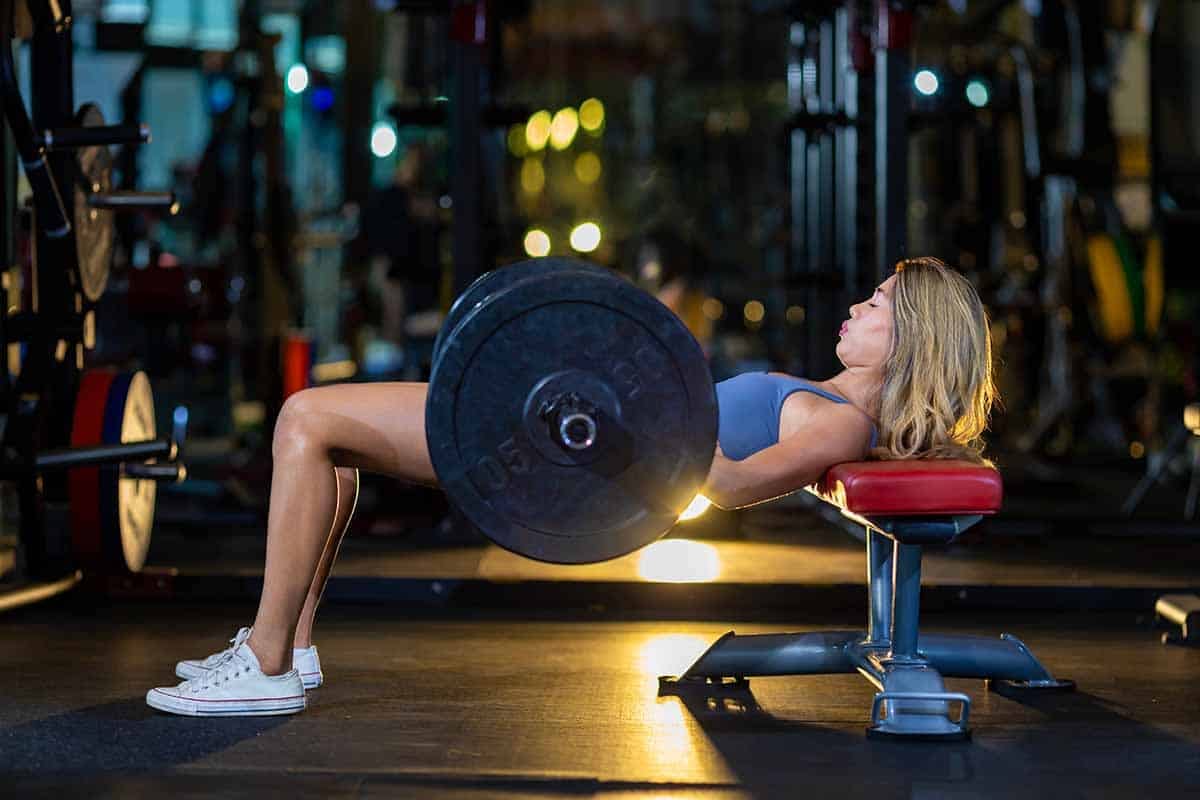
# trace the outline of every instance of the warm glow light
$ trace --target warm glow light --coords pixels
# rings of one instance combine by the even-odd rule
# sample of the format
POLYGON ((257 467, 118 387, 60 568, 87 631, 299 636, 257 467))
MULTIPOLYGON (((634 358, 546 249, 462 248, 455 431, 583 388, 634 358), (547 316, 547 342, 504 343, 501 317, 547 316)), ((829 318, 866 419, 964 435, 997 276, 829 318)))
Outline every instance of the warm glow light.
POLYGON ((314 365, 311 371, 314 382, 323 383, 350 379, 357 373, 357 364, 351 360, 342 361, 330 362, 314 365))
POLYGON ((790 324, 797 325, 803 323, 806 315, 804 307, 794 305, 788 307, 785 313, 786 320, 790 324))
POLYGON ((592 184, 599 178, 602 172, 602 165, 600 159, 595 153, 588 151, 580 154, 576 159, 574 163, 574 172, 579 181, 585 184, 592 184))
POLYGON ((586 222, 575 227, 570 233, 570 245, 579 252, 585 253, 592 252, 599 246, 602 236, 599 226, 593 222, 586 222))
POLYGON ((694 634, 662 634, 651 636, 638 650, 638 668, 645 675, 654 677, 670 674, 677 675, 683 673, 711 644, 711 640, 694 634))
POLYGON ((370 149, 375 157, 382 158, 390 156, 395 151, 397 144, 397 136, 396 131, 388 122, 378 122, 373 127, 370 140, 370 149))
POLYGON ((915 74, 914 79, 914 86, 917 92, 926 96, 931 96, 937 93, 940 83, 936 73, 928 69, 922 69, 915 74))
POLYGON ((545 173, 540 158, 530 157, 523 160, 520 176, 521 187, 524 191, 531 194, 536 194, 544 189, 545 181, 545 173))
POLYGON ((595 132, 600 130, 604 123, 605 115, 605 111, 603 103, 599 99, 593 98, 589 98, 582 103, 579 109, 579 123, 584 130, 590 132, 595 132))
POLYGON ((678 583, 695 582, 708 582, 716 580, 720 573, 720 561, 718 551, 710 545, 684 539, 667 539, 652 543, 641 551, 638 562, 638 575, 646 581, 678 583))
POLYGON ((543 257, 549 254, 551 247, 551 241, 547 233, 540 229, 535 228, 528 231, 524 238, 524 248, 526 253, 532 257, 543 257))
POLYGON ((713 322, 719 320, 724 317, 725 310, 724 305, 720 300, 710 297, 704 300, 702 304, 702 312, 705 317, 713 322))
POLYGON ((578 114, 574 108, 566 107, 559 110, 553 117, 550 132, 550 144, 556 150, 563 150, 569 147, 573 141, 579 129, 579 123, 578 114))
POLYGON ((288 71, 286 75, 286 85, 288 90, 294 94, 300 94, 309 86, 309 73, 305 65, 301 64, 294 64, 288 71))
POLYGON ((547 110, 539 110, 532 115, 525 126, 525 133, 527 146, 532 151, 538 151, 544 149, 551 133, 551 116, 547 110))
POLYGON ((744 307, 744 317, 747 322, 754 323, 758 323, 762 321, 765 315, 765 307, 760 301, 754 300, 746 303, 744 307))
POLYGON ((519 158, 528 154, 529 150, 526 138, 526 130, 524 125, 519 124, 515 124, 510 127, 506 137, 508 149, 512 155, 519 158))
POLYGON ((693 500, 679 517, 678 521, 683 522, 697 518, 705 513, 711 506, 711 501, 701 494, 697 494, 693 500))

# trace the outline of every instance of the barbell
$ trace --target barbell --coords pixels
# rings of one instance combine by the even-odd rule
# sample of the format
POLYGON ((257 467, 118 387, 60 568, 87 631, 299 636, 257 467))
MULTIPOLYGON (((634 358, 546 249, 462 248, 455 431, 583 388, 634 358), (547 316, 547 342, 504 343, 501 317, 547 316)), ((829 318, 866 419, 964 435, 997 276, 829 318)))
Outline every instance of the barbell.
POLYGON ((717 436, 717 404, 714 386, 701 348, 679 318, 650 295, 599 266, 573 259, 544 257, 503 267, 481 276, 454 304, 436 341, 425 412, 427 444, 440 485, 466 518, 497 545, 532 559, 557 563, 590 563, 619 557, 656 540, 672 527, 700 489, 712 464, 717 436))

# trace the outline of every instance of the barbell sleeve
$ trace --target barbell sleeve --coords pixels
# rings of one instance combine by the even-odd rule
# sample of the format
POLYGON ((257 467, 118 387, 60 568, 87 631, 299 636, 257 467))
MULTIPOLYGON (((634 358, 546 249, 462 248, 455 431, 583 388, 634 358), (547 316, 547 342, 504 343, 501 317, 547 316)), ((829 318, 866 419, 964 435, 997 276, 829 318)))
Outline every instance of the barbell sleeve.
POLYGON ((151 132, 147 123, 114 125, 74 127, 44 130, 41 143, 49 150, 66 150, 97 146, 144 144, 151 141, 151 132))
POLYGON ((51 450, 38 454, 35 460, 36 467, 39 472, 78 467, 82 467, 125 462, 140 462, 154 458, 174 459, 178 452, 177 444, 168 439, 156 439, 145 441, 51 450))
POLYGON ((166 209, 172 214, 178 213, 179 208, 174 192, 134 191, 111 191, 88 194, 88 203, 93 208, 119 210, 166 209))
POLYGON ((167 462, 165 463, 124 463, 121 468, 122 477, 133 479, 180 483, 187 478, 187 470, 185 465, 179 462, 167 462))

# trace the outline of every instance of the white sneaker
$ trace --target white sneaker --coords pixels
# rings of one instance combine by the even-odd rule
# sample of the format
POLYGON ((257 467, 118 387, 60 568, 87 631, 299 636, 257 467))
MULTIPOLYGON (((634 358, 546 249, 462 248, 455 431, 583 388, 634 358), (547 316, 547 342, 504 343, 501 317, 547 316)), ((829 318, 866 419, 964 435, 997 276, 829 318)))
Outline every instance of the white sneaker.
MULTIPOLYGON (((187 681, 200 677, 222 664, 237 647, 249 637, 252 628, 242 627, 231 641, 231 647, 200 660, 187 660, 176 663, 175 675, 187 681)), ((316 688, 323 684, 323 676, 316 645, 305 648, 297 648, 293 650, 293 667, 299 671, 306 690, 316 688)))
POLYGON ((275 715, 296 713, 306 708, 306 697, 301 678, 295 668, 279 676, 264 676, 257 658, 245 642, 233 649, 226 659, 202 676, 182 683, 174 687, 161 687, 150 690, 145 697, 148 706, 170 713, 195 716, 275 715))

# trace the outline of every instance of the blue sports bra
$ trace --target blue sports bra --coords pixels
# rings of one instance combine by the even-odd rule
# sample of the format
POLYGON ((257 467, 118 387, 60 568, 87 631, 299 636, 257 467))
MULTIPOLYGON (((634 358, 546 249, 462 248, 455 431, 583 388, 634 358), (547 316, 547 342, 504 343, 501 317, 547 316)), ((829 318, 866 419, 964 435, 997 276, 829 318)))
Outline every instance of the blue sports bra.
MULTIPOLYGON (((846 399, 819 388, 804 379, 761 372, 750 372, 716 383, 719 413, 719 428, 718 439, 724 455, 733 460, 741 460, 779 442, 780 415, 785 399, 796 391, 808 391, 840 404, 849 403, 846 399)), ((878 431, 872 422, 871 448, 876 445, 878 431)))

